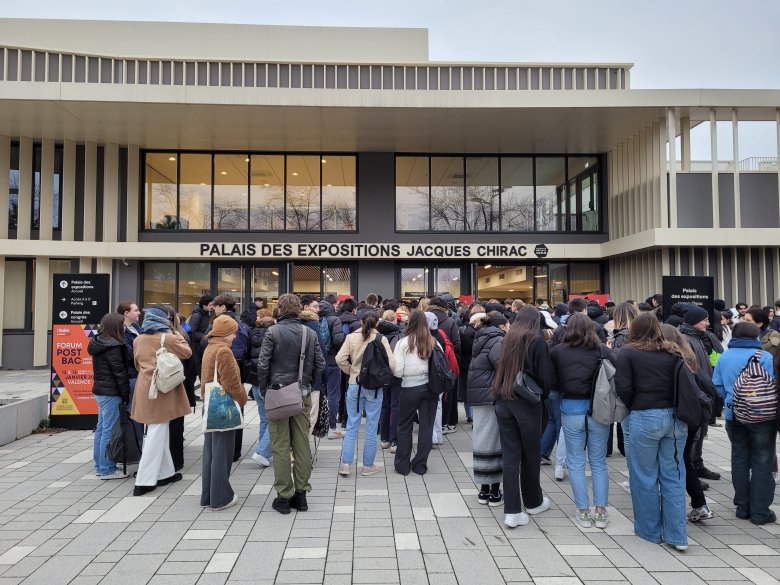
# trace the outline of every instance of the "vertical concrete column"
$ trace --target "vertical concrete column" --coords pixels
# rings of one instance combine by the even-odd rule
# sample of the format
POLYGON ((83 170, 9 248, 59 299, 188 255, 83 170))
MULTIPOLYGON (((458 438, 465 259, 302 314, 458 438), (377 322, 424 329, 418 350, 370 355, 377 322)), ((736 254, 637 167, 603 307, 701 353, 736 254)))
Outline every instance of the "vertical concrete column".
POLYGON ((676 176, 676 113, 674 109, 669 108, 667 111, 667 127, 668 129, 667 136, 669 147, 668 165, 669 173, 669 222, 668 227, 675 229, 678 227, 676 176))
MULTIPOLYGON (((742 301, 743 299, 738 298, 739 290, 738 285, 740 268, 738 265, 737 249, 735 247, 730 249, 731 257, 732 274, 731 285, 731 291, 733 302, 734 303, 742 301)), ((744 265, 741 269, 744 270, 744 265)))
POLYGON ((33 142, 31 138, 27 137, 20 137, 19 165, 19 185, 18 202, 17 225, 17 239, 24 240, 29 240, 31 235, 32 196, 33 180, 33 142))
MULTIPOLYGON (((661 204, 662 182, 663 177, 661 171, 660 144, 661 126, 657 121, 653 123, 651 141, 651 169, 653 189, 651 213, 652 211, 652 227, 656 228, 661 226, 661 204)), ((665 186, 665 179, 662 184, 665 186)))
POLYGON ((712 107, 709 112, 710 124, 711 157, 712 165, 711 179, 712 197, 712 224, 713 228, 720 228, 719 199, 719 184, 718 173, 719 173, 718 156, 717 123, 716 112, 712 107))
MULTIPOLYGON (((3 340, 4 318, 4 286, 0 284, 0 367, 3 367, 3 340)), ((0 283, 5 283, 5 257, 0 255, 0 283)), ((7 219, 6 224, 7 226, 7 219)))
POLYGON ((93 142, 85 142, 84 192, 84 213, 83 240, 87 242, 92 242, 96 240, 96 185, 97 175, 96 171, 97 159, 97 145, 93 142))
POLYGON ((691 171, 691 137, 690 139, 691 123, 689 117, 681 117, 680 122, 681 150, 681 171, 686 173, 691 171))
POLYGON ((655 183, 652 172, 653 150, 652 137, 653 127, 646 127, 643 133, 644 135, 643 148, 642 172, 646 198, 644 212, 646 220, 645 223, 645 229, 651 229, 654 227, 653 208, 653 201, 655 194, 655 183))
POLYGON ((40 199, 39 240, 52 240, 53 236, 53 219, 52 214, 54 202, 54 166, 55 148, 54 141, 50 139, 43 139, 41 147, 41 167, 40 190, 40 199))
POLYGON ((75 238, 75 214, 76 196, 75 192, 76 178, 76 145, 74 141, 69 140, 65 140, 63 147, 63 168, 61 198, 60 204, 62 216, 61 225, 61 233, 63 241, 73 241, 75 238))
POLYGON ((47 366, 48 334, 50 319, 50 313, 49 268, 49 257, 36 257, 35 266, 34 293, 35 304, 34 319, 33 360, 33 366, 47 366))
POLYGON ((732 115, 733 152, 734 170, 733 178, 734 180, 734 206, 735 228, 741 228, 741 201, 739 164, 738 123, 738 113, 736 108, 732 108, 732 115))
POLYGON ((664 228, 668 227, 669 218, 668 197, 667 174, 666 142, 668 135, 667 119, 665 118, 660 121, 659 131, 658 148, 658 166, 660 182, 660 202, 659 200, 660 222, 659 227, 664 228))
POLYGON ((103 200, 103 241, 108 242, 117 242, 119 233, 118 228, 119 204, 118 177, 119 169, 119 149, 117 144, 106 144, 104 148, 104 171, 103 200))
MULTIPOLYGON (((0 193, 4 194, 3 199, 9 193, 10 187, 9 183, 10 165, 10 137, 0 135, 0 193)), ((0 239, 8 239, 8 203, 0 204, 0 239)), ((0 360, 2 355, 0 347, 0 360)), ((1 302, 0 303, 0 310, 2 309, 1 302)))
POLYGON ((745 285, 745 300, 750 306, 754 301, 753 278, 753 269, 754 269, 752 261, 752 249, 748 247, 744 249, 745 257, 744 269, 745 285))
POLYGON ((140 156, 139 147, 135 145, 128 145, 127 152, 127 205, 125 213, 126 215, 126 242, 138 242, 138 232, 140 208, 139 203, 139 188, 140 156))

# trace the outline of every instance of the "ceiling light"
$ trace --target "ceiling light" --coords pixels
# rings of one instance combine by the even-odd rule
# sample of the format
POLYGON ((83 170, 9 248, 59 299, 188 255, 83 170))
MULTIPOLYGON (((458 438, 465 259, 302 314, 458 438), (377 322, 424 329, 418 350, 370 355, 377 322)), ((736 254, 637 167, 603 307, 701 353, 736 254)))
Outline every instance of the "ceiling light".
POLYGON ((515 292, 515 289, 509 289, 509 292, 515 292))
POLYGON ((491 268, 493 266, 489 264, 487 265, 485 265, 484 268, 487 269, 491 268))
POLYGON ((268 183, 264 183, 265 188, 266 187, 268 187, 271 185, 268 183))
POLYGON ((322 160, 321 158, 321 162, 324 164, 327 163, 327 160, 323 158, 322 160))
POLYGON ((332 184, 327 184, 326 187, 332 187, 332 184))
POLYGON ((167 159, 170 161, 176 161, 176 157, 174 156, 172 156, 167 159))
POLYGON ((534 275, 535 278, 547 278, 547 274, 537 274, 539 275, 534 275))
POLYGON ((589 166, 589 162, 586 162, 585 164, 585 168, 588 168, 589 166))
POLYGON ((296 172, 292 172, 292 176, 298 176, 298 173, 296 172))
POLYGON ((250 160, 248 157, 244 159, 244 162, 249 163, 250 161, 250 160))
POLYGON ((456 281, 460 280, 459 279, 459 277, 455 277, 451 280, 456 281))
POLYGON ((424 275, 422 274, 420 274, 416 277, 419 278, 420 278, 424 275))
POLYGON ((227 171, 222 170, 220 174, 224 176, 228 174, 227 171))
POLYGON ((278 276, 278 272, 276 271, 272 271, 272 275, 277 276, 278 276))
POLYGON ((417 279, 415 276, 412 280, 412 281, 416 281, 417 279))
POLYGON ((204 186, 207 184, 203 182, 202 183, 201 181, 200 186, 204 186))
POLYGON ((197 284, 196 283, 195 281, 188 281, 188 284, 193 285, 197 284))

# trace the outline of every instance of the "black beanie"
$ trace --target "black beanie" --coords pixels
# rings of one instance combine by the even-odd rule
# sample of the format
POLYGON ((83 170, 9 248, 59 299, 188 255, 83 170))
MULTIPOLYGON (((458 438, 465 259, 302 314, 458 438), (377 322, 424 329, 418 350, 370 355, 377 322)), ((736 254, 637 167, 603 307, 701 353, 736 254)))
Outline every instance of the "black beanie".
POLYGON ((704 309, 698 306, 692 306, 686 310, 683 317, 685 323, 690 325, 694 325, 709 318, 709 313, 704 309))

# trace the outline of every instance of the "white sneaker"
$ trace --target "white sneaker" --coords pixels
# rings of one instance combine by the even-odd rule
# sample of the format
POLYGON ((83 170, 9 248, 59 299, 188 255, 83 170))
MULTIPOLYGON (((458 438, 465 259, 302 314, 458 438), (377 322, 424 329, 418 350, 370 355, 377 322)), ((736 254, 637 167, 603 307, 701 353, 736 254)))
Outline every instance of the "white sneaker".
POLYGON ((264 467, 269 467, 270 463, 268 459, 261 455, 257 453, 254 453, 251 457, 259 466, 264 467))
POLYGON ((565 479, 566 475, 566 469, 562 466, 556 466, 555 469, 554 473, 554 477, 556 481, 562 481, 565 479))
POLYGON ((117 469, 113 472, 108 474, 98 476, 102 480, 108 480, 123 479, 127 478, 130 474, 124 473, 119 469, 117 469))
POLYGON ((576 514, 576 519, 579 524, 584 528, 592 528, 592 518, 589 510, 580 511, 578 510, 576 514))
POLYGON ((516 514, 506 514, 504 522, 507 527, 514 528, 518 526, 527 525, 529 522, 529 516, 525 513, 521 512, 516 514))
POLYGON ((444 425, 442 429, 442 434, 446 435, 447 434, 453 433, 457 431, 457 427, 456 426, 448 425, 444 425))
POLYGON ((342 430, 334 429, 330 429, 328 432, 327 438, 330 439, 343 439, 344 435, 344 431, 342 430))
POLYGON ((527 514, 534 515, 542 513, 550 509, 550 501, 547 496, 543 496, 543 502, 539 506, 534 508, 526 509, 527 514))
POLYGON ((679 551, 685 551, 688 549, 688 545, 674 545, 674 548, 679 551))
POLYGON ((780 484, 780 472, 773 472, 774 483, 777 485, 780 484))
POLYGON ((238 496, 234 493, 233 499, 228 503, 223 506, 219 507, 212 508, 212 510, 217 511, 226 509, 235 505, 238 501, 238 496))

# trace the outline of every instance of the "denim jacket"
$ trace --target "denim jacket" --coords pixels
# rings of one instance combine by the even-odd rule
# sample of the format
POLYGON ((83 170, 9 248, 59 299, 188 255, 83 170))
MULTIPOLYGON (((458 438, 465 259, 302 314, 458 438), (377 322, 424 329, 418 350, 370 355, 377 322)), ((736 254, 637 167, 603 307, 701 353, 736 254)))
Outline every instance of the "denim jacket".
MULTIPOLYGON (((728 350, 722 354, 715 367, 713 377, 713 383, 725 402, 724 416, 726 420, 732 420, 733 387, 741 371, 745 366, 750 358, 757 350, 761 350, 761 344, 757 339, 739 338, 734 338, 730 341, 728 350)), ((766 351, 761 351, 760 363, 774 380, 773 360, 771 354, 766 351)))

